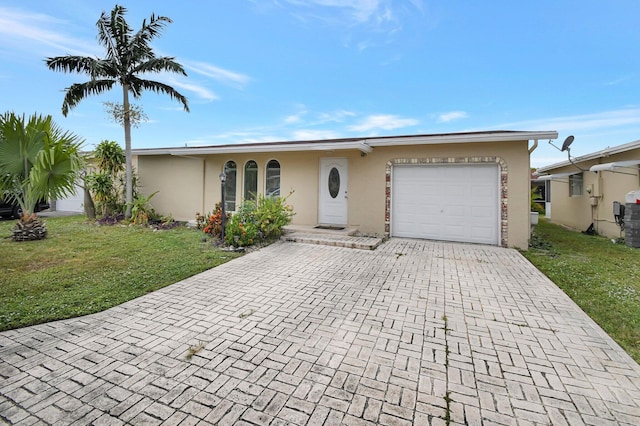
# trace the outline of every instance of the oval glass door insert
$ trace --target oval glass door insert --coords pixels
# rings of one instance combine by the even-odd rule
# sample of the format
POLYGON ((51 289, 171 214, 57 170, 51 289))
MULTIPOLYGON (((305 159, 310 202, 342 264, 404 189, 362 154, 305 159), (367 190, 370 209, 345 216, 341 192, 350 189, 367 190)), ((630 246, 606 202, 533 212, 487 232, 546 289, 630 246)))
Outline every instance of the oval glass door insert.
POLYGON ((329 171, 328 182, 328 187, 330 196, 334 199, 338 196, 339 191, 340 187, 340 178, 339 171, 334 167, 329 171))

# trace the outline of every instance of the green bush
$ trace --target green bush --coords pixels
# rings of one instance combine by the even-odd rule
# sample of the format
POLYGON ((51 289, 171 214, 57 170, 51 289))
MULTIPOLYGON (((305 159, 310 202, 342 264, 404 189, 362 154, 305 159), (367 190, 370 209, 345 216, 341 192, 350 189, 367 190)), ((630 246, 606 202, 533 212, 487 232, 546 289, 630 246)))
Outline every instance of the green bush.
POLYGON ((266 197, 261 195, 258 199, 256 215, 256 223, 264 239, 268 240, 280 237, 282 233, 282 228, 290 223, 294 214, 291 206, 285 204, 288 197, 266 197))
POLYGON ((148 224, 150 219, 156 219, 157 215, 154 210, 150 202, 151 198, 159 192, 157 191, 147 196, 139 195, 135 198, 131 204, 131 215, 132 213, 131 221, 135 224, 145 225, 148 224))
POLYGON ((249 200, 244 201, 239 207, 237 212, 226 225, 225 232, 225 243, 231 245, 243 247, 248 246, 265 241, 271 241, 279 237, 282 233, 282 228, 291 222, 291 219, 294 213, 291 207, 285 203, 288 197, 266 197, 261 194, 256 202, 249 200))

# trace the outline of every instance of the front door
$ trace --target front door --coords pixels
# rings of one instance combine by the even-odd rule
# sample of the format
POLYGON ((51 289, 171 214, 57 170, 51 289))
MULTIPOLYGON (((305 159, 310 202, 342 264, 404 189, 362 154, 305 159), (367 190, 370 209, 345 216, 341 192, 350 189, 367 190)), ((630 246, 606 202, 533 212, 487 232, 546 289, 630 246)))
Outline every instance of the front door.
POLYGON ((319 206, 318 222, 322 225, 347 225, 348 199, 347 200, 348 176, 348 162, 346 158, 321 158, 320 163, 319 206))

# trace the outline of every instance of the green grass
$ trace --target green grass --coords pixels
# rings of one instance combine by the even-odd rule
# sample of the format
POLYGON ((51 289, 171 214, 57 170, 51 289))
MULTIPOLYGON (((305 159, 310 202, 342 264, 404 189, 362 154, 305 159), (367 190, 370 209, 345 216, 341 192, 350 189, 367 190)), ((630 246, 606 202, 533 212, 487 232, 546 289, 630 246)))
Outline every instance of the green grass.
POLYGON ((552 224, 542 219, 535 230, 531 248, 527 252, 523 252, 524 256, 563 290, 569 296, 619 344, 638 362, 640 362, 640 249, 612 243, 610 239, 597 236, 590 236, 552 224))
POLYGON ((15 243, 8 239, 15 220, 0 220, 0 331, 98 312, 166 286, 235 258, 237 254, 222 251, 202 241, 202 232, 182 227, 154 232, 152 229, 135 226, 100 226, 87 222, 82 215, 47 219, 48 238, 41 241, 15 243))

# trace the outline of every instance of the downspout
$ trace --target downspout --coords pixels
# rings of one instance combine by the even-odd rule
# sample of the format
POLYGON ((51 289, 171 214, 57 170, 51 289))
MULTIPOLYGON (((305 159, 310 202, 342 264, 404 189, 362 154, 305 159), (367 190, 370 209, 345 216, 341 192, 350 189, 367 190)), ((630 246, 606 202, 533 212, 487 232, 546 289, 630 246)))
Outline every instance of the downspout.
POLYGON ((539 140, 535 139, 533 144, 528 150, 530 156, 534 150, 538 147, 538 141, 539 140))

